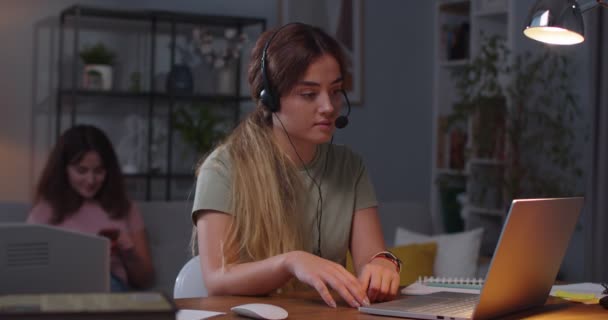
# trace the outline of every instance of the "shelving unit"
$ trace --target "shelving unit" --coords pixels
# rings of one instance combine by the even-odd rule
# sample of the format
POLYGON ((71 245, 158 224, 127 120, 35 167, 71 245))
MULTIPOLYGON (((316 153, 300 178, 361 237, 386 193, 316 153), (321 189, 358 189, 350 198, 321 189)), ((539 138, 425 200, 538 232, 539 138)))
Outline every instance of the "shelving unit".
POLYGON ((458 59, 460 60, 445 61, 441 61, 440 63, 440 67, 442 68, 461 67, 468 63, 470 61, 467 59, 458 59))
POLYGON ((439 175, 458 176, 467 176, 468 174, 468 172, 460 170, 452 169, 441 168, 437 168, 435 172, 439 175))
POLYGON ((208 108, 223 119, 223 129, 227 132, 239 122, 241 105, 250 99, 242 73, 247 46, 231 66, 233 89, 229 92, 218 92, 213 86, 216 80, 213 67, 206 65, 202 58, 190 57, 190 60, 198 60, 198 64, 188 64, 185 47, 194 27, 204 27, 214 34, 230 28, 253 39, 266 29, 266 20, 261 18, 205 15, 188 13, 151 10, 119 10, 76 5, 63 10, 60 15, 59 42, 59 86, 56 97, 56 131, 57 137, 67 128, 78 123, 92 123, 104 130, 112 141, 121 161, 123 157, 120 146, 129 127, 128 119, 142 120, 145 125, 138 138, 145 141, 145 148, 136 152, 145 153, 145 160, 125 175, 132 198, 140 200, 179 200, 187 198, 195 179, 193 169, 200 154, 187 145, 176 132, 173 119, 175 111, 182 107, 208 108), (85 45, 90 44, 102 43, 116 52, 119 61, 115 75, 113 88, 107 91, 86 89, 82 82, 82 64, 79 58, 79 52, 85 45), (193 76, 193 89, 191 93, 181 94, 168 90, 165 84, 169 73, 176 65, 187 65, 193 76), (129 76, 135 72, 141 76, 141 86, 136 90, 129 88, 129 76))
POLYGON ((488 177, 503 174, 504 168, 504 160, 497 158, 484 158, 475 156, 476 144, 473 133, 473 119, 469 119, 463 125, 452 127, 447 133, 444 129, 447 117, 453 112, 455 104, 459 98, 452 74, 467 65, 480 49, 481 44, 480 31, 487 35, 500 35, 505 38, 507 47, 512 48, 512 36, 516 31, 513 27, 512 17, 513 5, 511 0, 438 0, 435 12, 436 34, 435 40, 436 46, 434 74, 433 132, 431 198, 431 208, 435 232, 453 232, 459 228, 454 226, 456 213, 462 220, 462 229, 467 230, 482 226, 485 230, 482 245, 482 254, 492 254, 499 235, 506 212, 502 198, 502 185, 487 185, 484 180, 497 181, 488 177), (449 205, 458 201, 461 211, 448 210, 449 205), (460 139, 466 139, 466 143, 461 143, 460 139))

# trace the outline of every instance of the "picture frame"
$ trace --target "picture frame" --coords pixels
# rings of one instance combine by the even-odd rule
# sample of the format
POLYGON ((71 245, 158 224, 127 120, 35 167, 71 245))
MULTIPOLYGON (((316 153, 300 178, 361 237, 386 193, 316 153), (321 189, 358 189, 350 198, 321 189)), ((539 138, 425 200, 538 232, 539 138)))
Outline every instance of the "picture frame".
POLYGON ((279 26, 292 22, 301 22, 320 27, 340 42, 347 59, 347 67, 344 85, 351 105, 359 105, 363 103, 363 65, 364 59, 363 30, 363 0, 334 0, 330 1, 322 0, 278 0, 279 26))

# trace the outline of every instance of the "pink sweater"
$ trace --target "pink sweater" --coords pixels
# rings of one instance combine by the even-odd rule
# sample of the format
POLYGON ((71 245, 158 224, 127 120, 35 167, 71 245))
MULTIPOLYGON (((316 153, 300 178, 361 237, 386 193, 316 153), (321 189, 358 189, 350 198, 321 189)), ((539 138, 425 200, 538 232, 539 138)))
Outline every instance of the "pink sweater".
MULTIPOLYGON (((67 218, 61 223, 55 226, 84 233, 97 235, 100 230, 105 229, 117 229, 128 234, 130 234, 144 229, 143 219, 139 210, 133 202, 131 208, 126 218, 118 220, 112 220, 97 202, 90 201, 84 203, 77 212, 67 218)), ((28 216, 27 223, 42 224, 49 224, 52 216, 52 210, 50 206, 47 202, 40 202, 33 207, 28 216)), ((113 254, 111 257, 111 273, 120 279, 126 284, 128 284, 128 278, 125 266, 119 256, 113 254)))

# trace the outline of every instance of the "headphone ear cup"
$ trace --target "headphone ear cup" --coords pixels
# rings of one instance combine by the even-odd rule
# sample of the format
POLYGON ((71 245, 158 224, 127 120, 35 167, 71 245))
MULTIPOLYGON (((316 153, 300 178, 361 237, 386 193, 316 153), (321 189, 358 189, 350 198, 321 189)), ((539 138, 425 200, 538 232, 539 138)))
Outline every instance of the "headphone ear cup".
POLYGON ((260 99, 263 105, 267 107, 272 113, 277 112, 278 110, 277 106, 273 97, 266 89, 263 89, 260 94, 260 99))

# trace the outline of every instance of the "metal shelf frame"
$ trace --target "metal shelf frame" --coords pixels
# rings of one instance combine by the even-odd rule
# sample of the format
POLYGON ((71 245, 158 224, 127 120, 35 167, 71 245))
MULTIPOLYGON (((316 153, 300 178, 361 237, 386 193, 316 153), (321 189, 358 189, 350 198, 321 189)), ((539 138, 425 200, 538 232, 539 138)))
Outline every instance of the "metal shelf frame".
MULTIPOLYGON (((69 126, 75 126, 79 100, 86 99, 109 98, 114 99, 136 99, 147 102, 148 137, 146 154, 147 162, 147 172, 124 175, 128 179, 145 179, 145 200, 151 200, 152 192, 151 188, 152 180, 165 179, 165 201, 172 201, 171 184, 175 179, 194 179, 192 174, 173 172, 172 159, 174 132, 172 117, 176 102, 212 102, 233 107, 233 126, 238 123, 240 116, 240 102, 251 101, 250 97, 240 96, 241 70, 241 63, 236 63, 235 95, 181 95, 163 92, 147 91, 142 92, 85 90, 79 87, 79 53, 83 28, 91 27, 87 23, 88 18, 100 18, 112 20, 135 21, 142 22, 150 36, 149 59, 149 88, 156 88, 155 76, 157 43, 156 39, 160 31, 171 35, 170 66, 176 65, 176 41, 178 26, 186 24, 194 24, 212 27, 232 27, 241 33, 243 28, 252 26, 260 28, 260 33, 266 30, 266 20, 262 18, 229 16, 211 15, 155 10, 120 10, 108 8, 74 5, 63 10, 59 17, 58 91, 56 95, 56 138, 62 133, 62 117, 69 111, 69 126), (167 151, 166 172, 160 174, 149 169, 152 162, 153 127, 155 111, 160 107, 167 108, 167 151), (73 29, 71 61, 67 61, 65 44, 66 30, 73 29), (71 66, 71 82, 66 83, 63 69, 66 62, 71 66), (169 30, 164 26, 169 23, 169 30)), ((99 25, 94 26, 98 29, 99 25)))

